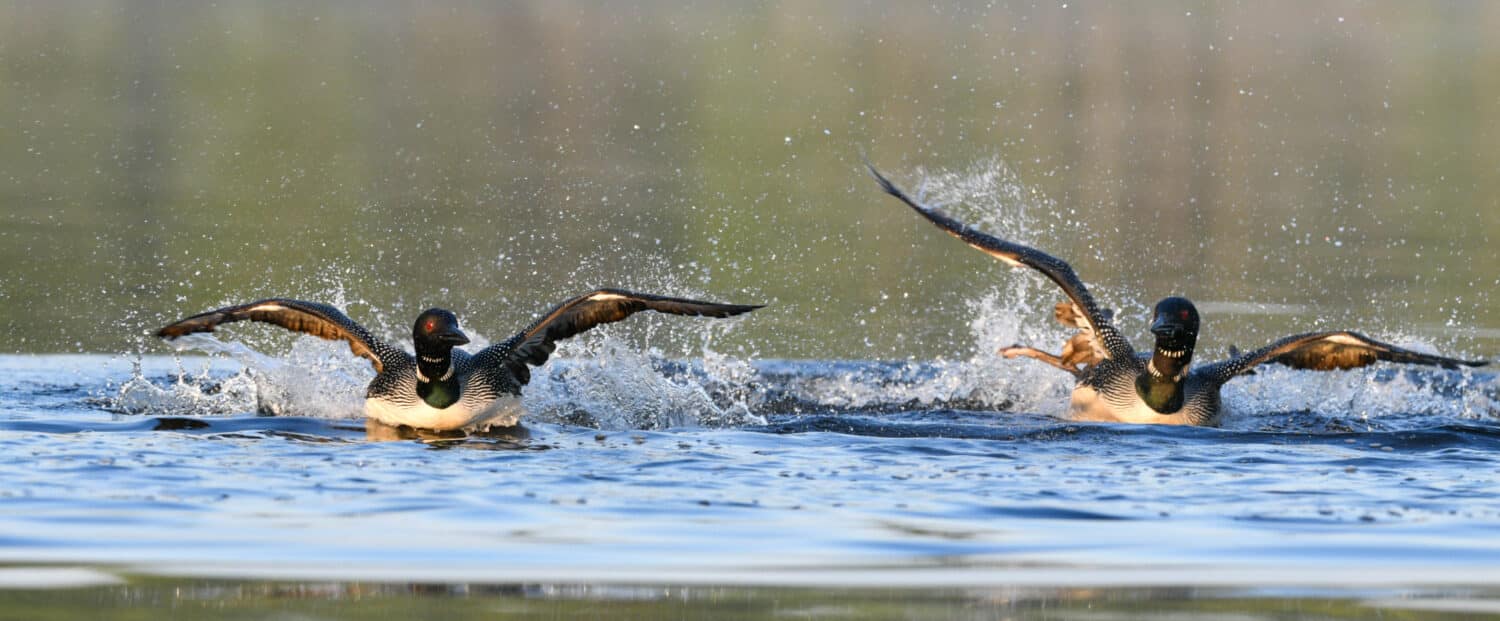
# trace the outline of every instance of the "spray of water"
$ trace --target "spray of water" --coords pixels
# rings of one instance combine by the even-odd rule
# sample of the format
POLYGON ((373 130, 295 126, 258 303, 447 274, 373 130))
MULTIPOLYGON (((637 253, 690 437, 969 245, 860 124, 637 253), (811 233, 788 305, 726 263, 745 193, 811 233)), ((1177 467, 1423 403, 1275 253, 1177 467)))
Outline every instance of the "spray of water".
MULTIPOLYGON (((952 407, 1010 410, 1064 416, 1074 379, 1034 360, 1005 360, 995 352, 1006 345, 1022 344, 1057 353, 1070 332, 1052 320, 1049 310, 1064 296, 1054 285, 1026 269, 1001 275, 994 287, 968 301, 972 352, 966 359, 904 364, 898 367, 856 368, 788 383, 795 400, 844 409, 885 409, 891 406, 952 407)), ((1250 430, 1299 428, 1308 430, 1385 429, 1432 425, 1433 417, 1452 419, 1492 419, 1500 415, 1500 388, 1493 373, 1381 365, 1343 372, 1308 372, 1269 364, 1254 375, 1236 379, 1224 388, 1227 427, 1250 430)), ((1003 162, 992 158, 960 171, 931 173, 919 171, 916 185, 925 202, 948 209, 963 221, 1007 239, 1046 249, 1063 235, 1077 235, 1055 217, 1056 207, 1023 183, 1003 162)), ((1145 325, 1147 307, 1129 292, 1095 290, 1096 295, 1107 292, 1121 326, 1145 325)), ((1390 341, 1418 351, 1437 352, 1431 344, 1399 337, 1390 341)), ((1259 309, 1265 306, 1246 303, 1227 307, 1246 306, 1259 309)))
MULTIPOLYGON (((608 429, 654 429, 688 426, 735 426, 765 421, 750 412, 746 382, 753 372, 748 362, 712 350, 713 337, 733 329, 739 320, 693 322, 683 328, 701 333, 701 362, 690 366, 672 362, 656 348, 641 349, 616 337, 608 326, 568 341, 545 367, 534 372, 531 383, 522 391, 530 421, 569 423, 608 429)), ((255 412, 265 415, 290 415, 332 419, 362 418, 365 389, 375 374, 368 361, 350 354, 345 343, 304 336, 293 339, 290 349, 281 355, 267 355, 238 342, 197 333, 171 341, 174 347, 234 359, 242 369, 230 375, 216 375, 186 359, 175 376, 166 381, 144 377, 139 371, 120 388, 110 407, 129 413, 184 415, 225 415, 255 412)), ((631 320, 649 337, 662 321, 683 320, 646 316, 631 320)), ((487 345, 488 339, 470 330, 472 352, 487 345)), ((410 350, 409 341, 396 343, 410 350)))
POLYGON ((691 373, 668 361, 656 350, 644 352, 626 345, 616 338, 602 337, 587 355, 570 354, 569 359, 550 364, 534 377, 523 396, 526 409, 533 420, 586 426, 603 429, 655 429, 692 426, 735 426, 765 422, 753 414, 744 400, 724 399, 724 387, 733 383, 733 376, 726 377, 706 370, 715 365, 698 366, 691 373))
MULTIPOLYGON (((1018 343, 1057 353, 1071 332, 1053 321, 1050 308, 1064 298, 1054 285, 1028 270, 1004 271, 996 267, 993 285, 967 301, 969 339, 953 349, 968 352, 955 359, 885 363, 829 360, 779 366, 720 353, 711 345, 743 320, 689 322, 680 318, 634 317, 628 327, 607 326, 566 342, 548 365, 536 371, 523 396, 530 420, 615 429, 655 429, 686 426, 735 426, 764 423, 763 415, 823 409, 885 411, 895 408, 957 408, 1065 415, 1073 378, 1036 360, 1005 360, 997 350, 1018 343), (701 335, 684 358, 669 356, 654 344, 683 344, 685 335, 701 335)), ((1384 429, 1430 425, 1433 418, 1492 419, 1500 414, 1500 388, 1494 374, 1380 366, 1343 372, 1314 373, 1270 365, 1225 387, 1226 427, 1246 429, 1384 429)), ((187 362, 169 382, 137 376, 121 386, 113 407, 127 412, 212 415, 254 413, 341 418, 359 418, 365 387, 373 373, 367 362, 351 355, 343 344, 302 336, 282 355, 265 355, 239 343, 201 335, 177 340, 179 346, 238 360, 244 370, 227 376, 187 362)), ((954 212, 960 219, 1005 238, 1046 248, 1078 234, 1037 191, 1023 183, 1003 161, 991 158, 959 171, 916 174, 924 200, 954 212)), ((1122 326, 1145 323, 1144 308, 1130 293, 1107 292, 1122 326)), ((693 288, 681 282, 683 270, 673 266, 642 277, 659 285, 643 289, 669 291, 693 288)), ((402 325, 400 318, 376 314, 373 327, 402 325)), ((1391 341, 1420 350, 1433 348, 1406 338, 1391 341)), ((472 352, 488 340, 470 330, 472 352)), ((397 344, 411 349, 403 329, 384 332, 403 336, 397 344)), ((336 286, 324 296, 343 301, 343 291, 336 286)))
POLYGON ((253 408, 257 392, 255 382, 251 376, 242 372, 227 376, 215 376, 208 360, 195 360, 180 359, 176 377, 162 384, 146 377, 139 360, 134 362, 132 377, 118 387, 113 396, 104 399, 104 407, 109 410, 128 414, 209 416, 242 413, 253 408))
MULTIPOLYGON (((961 359, 906 363, 893 368, 854 368, 781 387, 798 403, 813 403, 844 409, 886 409, 891 406, 940 407, 1017 410, 1061 415, 1071 386, 1071 376, 1029 360, 1005 360, 997 350, 1020 343, 1058 352, 1069 334, 1051 319, 1052 305, 1064 298, 1061 292, 1032 272, 1002 273, 984 293, 965 302, 969 312, 970 344, 955 344, 955 350, 971 352, 961 359)), ((958 171, 918 172, 914 190, 925 203, 947 209, 964 221, 1011 240, 1030 244, 1060 233, 1052 228, 1064 225, 1049 216, 1045 230, 1032 214, 1054 213, 1054 205, 1025 183, 999 158, 990 158, 958 171)))
POLYGON ((281 356, 266 355, 242 344, 201 334, 183 337, 172 342, 180 351, 191 350, 230 358, 242 365, 241 371, 227 376, 215 377, 202 362, 195 371, 194 363, 184 359, 176 376, 164 385, 154 382, 138 373, 120 387, 114 404, 119 410, 136 413, 184 415, 213 415, 242 414, 249 411, 267 415, 295 415, 335 419, 362 417, 363 390, 374 374, 367 360, 350 355, 345 344, 308 337, 297 338, 288 352, 281 356))
MULTIPOLYGON (((1274 364, 1258 366, 1254 375, 1239 377, 1225 386, 1222 393, 1228 414, 1224 423, 1227 428, 1250 430, 1320 430, 1383 431, 1429 427, 1439 420, 1492 420, 1500 415, 1500 380, 1491 372, 1468 370, 1444 370, 1427 367, 1380 365, 1343 371, 1302 371, 1274 364)), ((1405 338, 1393 338, 1394 343, 1418 351, 1435 351, 1426 343, 1405 338)))

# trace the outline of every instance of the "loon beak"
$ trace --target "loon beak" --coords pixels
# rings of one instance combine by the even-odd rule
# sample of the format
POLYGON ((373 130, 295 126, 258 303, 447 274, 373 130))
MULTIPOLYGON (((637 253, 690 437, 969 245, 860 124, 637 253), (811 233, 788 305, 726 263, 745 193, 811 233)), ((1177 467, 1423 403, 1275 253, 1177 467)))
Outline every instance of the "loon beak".
POLYGON ((435 339, 444 344, 454 346, 466 344, 470 342, 469 338, 461 331, 457 328, 453 327, 433 335, 435 339))
POLYGON ((1160 338, 1169 339, 1176 339, 1181 337, 1185 332, 1182 326, 1170 321, 1165 315, 1158 315, 1153 322, 1150 328, 1151 333, 1160 338))

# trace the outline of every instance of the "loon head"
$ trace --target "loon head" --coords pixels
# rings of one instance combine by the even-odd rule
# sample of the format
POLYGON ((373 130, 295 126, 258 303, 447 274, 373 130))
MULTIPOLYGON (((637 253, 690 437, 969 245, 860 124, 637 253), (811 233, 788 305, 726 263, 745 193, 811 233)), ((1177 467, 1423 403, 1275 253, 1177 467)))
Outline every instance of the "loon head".
POLYGON ((1156 336, 1155 356, 1180 361, 1184 366, 1193 353, 1199 329, 1199 315, 1193 304, 1187 299, 1180 297, 1169 297, 1157 302, 1153 312, 1153 320, 1150 330, 1156 336))
POLYGON ((431 355, 440 354, 445 360, 454 346, 466 344, 470 339, 458 328, 458 320, 452 312, 439 308, 425 310, 417 319, 413 328, 413 340, 420 357, 424 353, 431 355))
POLYGON ((1186 377, 1199 329, 1199 315, 1191 302, 1182 297, 1168 297, 1158 302, 1154 309, 1151 330, 1156 339, 1154 351, 1144 370, 1136 379, 1136 390, 1147 406, 1159 413, 1170 414, 1177 412, 1186 401, 1182 382, 1186 377))

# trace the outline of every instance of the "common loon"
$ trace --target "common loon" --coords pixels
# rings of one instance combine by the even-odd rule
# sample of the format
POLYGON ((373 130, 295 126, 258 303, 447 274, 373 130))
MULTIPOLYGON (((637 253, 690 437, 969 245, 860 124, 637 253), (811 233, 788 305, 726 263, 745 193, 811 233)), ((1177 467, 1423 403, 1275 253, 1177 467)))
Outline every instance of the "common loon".
POLYGON ((761 305, 721 304, 610 289, 599 289, 563 302, 510 338, 471 354, 454 347, 470 342, 452 312, 436 307, 423 312, 413 325, 414 356, 375 337, 336 308, 321 303, 275 298, 203 312, 161 328, 155 335, 168 340, 192 333, 211 332, 220 324, 248 320, 268 323, 326 339, 346 341, 353 354, 370 359, 377 374, 366 390, 365 415, 385 425, 441 430, 517 425, 522 414, 520 390, 530 379, 529 365, 540 366, 556 348, 556 342, 603 324, 619 321, 636 312, 648 310, 672 314, 724 318, 758 309, 761 305))
POLYGON ((871 165, 866 164, 884 191, 905 203, 935 225, 977 249, 1014 267, 1026 266, 1043 274, 1061 288, 1069 300, 1058 305, 1054 313, 1057 320, 1080 329, 1058 356, 1029 347, 1013 346, 1000 351, 1008 357, 1024 356, 1040 360, 1073 374, 1077 380, 1071 399, 1071 418, 1078 420, 1217 426, 1222 416, 1220 389, 1226 382, 1262 363, 1274 362, 1301 369, 1329 370, 1362 367, 1378 360, 1456 368, 1461 365, 1484 366, 1488 361, 1471 361, 1414 352, 1349 331, 1312 332, 1285 337, 1265 347, 1215 363, 1190 367, 1199 329, 1199 313, 1190 301, 1181 297, 1168 297, 1155 304, 1150 330, 1156 339, 1152 353, 1138 355, 1112 323, 1111 312, 1101 309, 1068 263, 1035 249, 988 235, 912 198, 871 165))

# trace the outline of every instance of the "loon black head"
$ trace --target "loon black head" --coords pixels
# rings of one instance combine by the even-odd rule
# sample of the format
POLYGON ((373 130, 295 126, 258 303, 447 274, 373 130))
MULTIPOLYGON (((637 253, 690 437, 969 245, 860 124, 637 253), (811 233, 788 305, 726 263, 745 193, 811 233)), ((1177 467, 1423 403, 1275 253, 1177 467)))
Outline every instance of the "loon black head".
POLYGON ((417 319, 413 328, 413 339, 418 361, 418 376, 424 383, 430 379, 441 381, 448 380, 452 376, 451 353, 455 346, 468 343, 470 339, 459 329, 457 317, 450 311, 439 308, 425 310, 417 319))
POLYGON ((1181 359, 1184 365, 1191 358, 1199 331, 1199 315, 1193 304, 1187 299, 1180 297, 1167 297, 1157 303, 1153 312, 1153 320, 1150 330, 1156 336, 1155 355, 1171 359, 1181 359))
POLYGON ((1195 307, 1187 299, 1179 297, 1169 297, 1158 302, 1154 310, 1151 331, 1156 337, 1154 350, 1144 372, 1137 377, 1136 384, 1138 393, 1146 404, 1157 412, 1164 414, 1175 413, 1183 406, 1185 395, 1182 386, 1193 352, 1199 328, 1199 317, 1195 307))
POLYGON ((440 348, 449 349, 455 346, 468 343, 470 339, 459 329, 457 317, 447 309, 433 308, 425 311, 417 318, 413 328, 413 335, 414 343, 419 347, 426 345, 434 349, 440 348))

